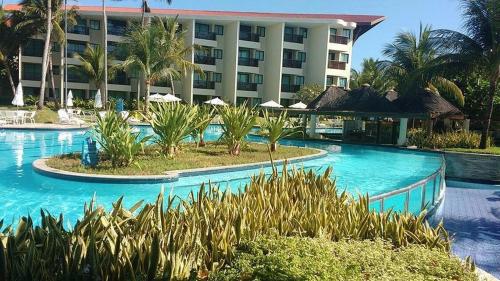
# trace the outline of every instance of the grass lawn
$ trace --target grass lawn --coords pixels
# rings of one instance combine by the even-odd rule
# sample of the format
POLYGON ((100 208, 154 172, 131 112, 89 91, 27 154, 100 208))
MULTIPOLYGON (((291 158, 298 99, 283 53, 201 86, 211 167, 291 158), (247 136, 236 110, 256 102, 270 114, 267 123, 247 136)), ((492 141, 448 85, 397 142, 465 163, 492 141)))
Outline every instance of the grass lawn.
MULTIPOLYGON (((48 160, 47 165, 53 168, 69 171, 83 173, 105 174, 114 175, 156 175, 161 174, 167 171, 222 166, 262 162, 269 161, 269 156, 266 144, 250 143, 244 148, 239 156, 230 156, 227 151, 227 146, 214 143, 207 143, 207 146, 202 148, 195 148, 193 144, 185 144, 175 158, 169 159, 160 154, 157 147, 152 146, 147 149, 145 154, 138 155, 135 163, 128 167, 112 168, 110 161, 101 161, 97 168, 86 168, 81 165, 79 155, 75 154, 58 156, 48 160)), ((273 159, 276 160, 309 155, 319 153, 316 149, 293 147, 279 146, 276 152, 273 153, 273 159)))
POLYGON ((474 149, 456 148, 448 148, 444 150, 446 151, 451 151, 469 153, 474 153, 489 154, 500 155, 500 147, 498 146, 492 146, 486 149, 474 149))

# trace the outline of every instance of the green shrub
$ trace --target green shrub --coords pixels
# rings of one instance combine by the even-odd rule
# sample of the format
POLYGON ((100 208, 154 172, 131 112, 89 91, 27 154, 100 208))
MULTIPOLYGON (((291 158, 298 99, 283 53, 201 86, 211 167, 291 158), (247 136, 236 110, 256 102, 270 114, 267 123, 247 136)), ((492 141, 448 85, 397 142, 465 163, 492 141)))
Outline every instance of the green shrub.
POLYGON ((38 97, 37 96, 29 95, 24 98, 24 104, 27 106, 32 106, 36 105, 38 101, 38 97))
POLYGON ((222 120, 223 124, 222 128, 223 132, 220 138, 220 140, 228 146, 228 152, 232 155, 239 155, 242 147, 245 143, 245 138, 256 123, 256 116, 254 111, 246 107, 246 103, 237 107, 227 106, 219 107, 218 112, 222 120))
MULTIPOLYGON (((446 148, 471 148, 469 149, 479 148, 481 135, 477 133, 469 132, 450 132, 439 134, 435 133, 429 136, 425 130, 421 129, 411 129, 408 133, 408 138, 407 145, 420 147, 425 148, 441 149, 446 148)), ((487 142, 491 144, 491 140, 487 142)))
POLYGON ((191 134, 196 143, 196 147, 205 147, 204 134, 206 130, 214 118, 215 117, 213 108, 209 106, 197 106, 197 113, 194 119, 194 121, 197 126, 191 134))
POLYGON ((245 241, 238 246, 235 258, 230 265, 219 272, 211 273, 209 280, 213 281, 280 280, 284 281, 293 280, 384 280, 477 280, 471 265, 462 263, 459 259, 441 251, 429 249, 418 245, 411 245, 398 249, 394 249, 391 244, 378 239, 374 241, 367 240, 361 241, 348 241, 332 242, 325 239, 317 239, 293 237, 281 237, 271 238, 263 237, 253 241, 245 241))
POLYGON ((117 167, 128 166, 132 164, 137 154, 143 150, 145 143, 152 137, 148 136, 140 139, 140 132, 134 132, 125 120, 124 120, 113 111, 109 111, 102 117, 97 114, 97 120, 93 130, 93 134, 103 150, 105 157, 109 158, 113 167, 117 167))
POLYGON ((86 109, 94 109, 94 100, 90 99, 86 99, 78 98, 78 97, 73 99, 73 104, 75 108, 86 109))
POLYGON ((450 246, 447 233, 441 225, 434 228, 425 222, 424 215, 398 214, 390 212, 376 213, 369 210, 367 197, 354 198, 345 192, 339 192, 331 178, 331 169, 320 175, 300 170, 288 171, 285 166, 280 177, 277 172, 270 176, 263 174, 253 177, 242 193, 232 194, 228 189, 220 190, 212 185, 209 189, 202 185, 198 192, 192 192, 185 201, 169 197, 165 204, 161 194, 156 201, 141 208, 142 201, 127 210, 119 199, 108 213, 104 207, 96 207, 93 202, 85 208, 83 217, 69 230, 65 229, 66 224, 62 215, 58 218, 41 211, 40 226, 34 226, 30 217, 21 219, 15 230, 0 227, 0 255, 0 268, 5 268, 10 280, 151 280, 162 277, 166 280, 184 280, 196 275, 205 276, 211 271, 219 269, 232 260, 237 252, 235 247, 243 241, 251 241, 266 235, 321 237, 333 241, 350 240, 383 239, 396 248, 417 244, 446 253, 450 246))
POLYGON ((261 122, 261 127, 260 134, 266 138, 267 138, 271 148, 270 148, 272 152, 276 151, 277 147, 277 142, 282 139, 287 137, 292 136, 301 132, 301 127, 291 127, 291 123, 289 119, 286 111, 281 112, 278 116, 274 117, 269 114, 267 110, 263 113, 264 117, 261 122))

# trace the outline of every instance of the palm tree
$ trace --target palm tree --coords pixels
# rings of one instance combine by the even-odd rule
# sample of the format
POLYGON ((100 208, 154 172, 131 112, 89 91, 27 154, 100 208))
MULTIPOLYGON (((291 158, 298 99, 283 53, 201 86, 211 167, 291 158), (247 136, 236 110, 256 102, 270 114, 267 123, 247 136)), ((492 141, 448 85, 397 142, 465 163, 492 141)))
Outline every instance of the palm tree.
POLYGON ((358 88, 365 84, 370 84, 373 88, 382 93, 387 91, 394 87, 394 83, 385 75, 383 65, 381 61, 370 58, 364 58, 362 65, 362 69, 360 73, 354 69, 351 70, 351 80, 350 82, 351 88, 358 88))
POLYGON ((459 87, 453 82, 433 71, 438 64, 436 57, 438 53, 438 49, 431 36, 432 32, 431 27, 421 25, 418 36, 411 32, 398 33, 393 43, 387 45, 382 53, 391 60, 380 62, 389 80, 393 80, 396 85, 396 90, 401 94, 411 94, 416 93, 417 89, 428 88, 435 94, 440 94, 448 99, 454 100, 460 105, 464 105, 464 99, 463 94, 459 87), (428 74, 433 73, 433 75, 428 74))
MULTIPOLYGON (((150 13, 150 10, 149 5, 147 0, 142 0, 142 9, 141 20, 142 26, 146 26, 147 25, 147 21, 145 15, 146 17, 146 13, 150 13)), ((172 0, 164 0, 169 6, 172 2, 172 0)))
POLYGON ((482 149, 487 147, 488 132, 490 128, 494 105, 494 99, 500 77, 500 6, 498 0, 462 0, 464 25, 465 34, 456 31, 446 30, 437 30, 433 32, 436 39, 437 45, 444 49, 443 54, 438 58, 444 70, 452 73, 477 71, 489 81, 489 88, 487 96, 488 104, 482 131, 480 146, 482 149))
MULTIPOLYGON (((107 66, 104 62, 105 61, 104 56, 105 53, 104 48, 99 45, 93 47, 87 46, 83 54, 75 54, 74 58, 79 60, 81 64, 73 66, 73 69, 77 70, 81 75, 88 77, 90 82, 98 89, 104 92, 103 85, 106 77, 105 70, 110 63, 111 58, 108 58, 108 62, 107 66)), ((108 79, 112 79, 116 72, 116 67, 112 67, 108 69, 108 79)), ((103 105, 106 104, 106 95, 101 96, 103 105)))
POLYGON ((190 61, 186 60, 186 56, 193 50, 192 46, 185 46, 182 32, 178 33, 179 25, 176 19, 169 19, 165 22, 159 18, 155 18, 149 27, 136 26, 131 30, 121 46, 129 55, 126 60, 122 63, 122 67, 131 70, 139 70, 142 74, 145 80, 146 87, 145 102, 145 109, 148 113, 149 105, 150 87, 159 81, 166 79, 170 80, 172 88, 172 94, 174 94, 173 81, 186 74, 188 70, 192 70, 201 71, 201 69, 190 61))

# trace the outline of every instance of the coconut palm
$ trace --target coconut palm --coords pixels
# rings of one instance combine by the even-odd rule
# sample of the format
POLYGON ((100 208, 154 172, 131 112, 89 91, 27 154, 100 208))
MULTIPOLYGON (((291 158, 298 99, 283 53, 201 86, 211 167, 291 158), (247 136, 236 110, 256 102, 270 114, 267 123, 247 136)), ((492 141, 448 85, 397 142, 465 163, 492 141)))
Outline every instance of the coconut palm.
POLYGON ((247 107, 245 103, 237 107, 224 106, 219 108, 218 112, 223 122, 223 126, 222 127, 223 133, 220 138, 222 142, 228 145, 228 152, 232 155, 236 156, 240 154, 242 146, 245 144, 245 138, 256 123, 256 116, 254 110, 247 107))
POLYGON ((450 30, 437 30, 433 32, 437 45, 441 47, 444 51, 442 55, 438 58, 444 71, 455 73, 462 72, 470 73, 476 71, 486 78, 489 82, 489 89, 487 95, 487 109, 484 120, 480 148, 486 148, 493 110, 494 104, 494 99, 500 77, 500 6, 498 0, 462 0, 464 22, 463 26, 466 34, 450 30))
POLYGON ((385 76, 383 64, 381 61, 370 58, 364 58, 362 65, 362 69, 360 73, 354 69, 351 70, 351 79, 350 84, 351 88, 358 88, 365 84, 370 84, 372 88, 373 88, 382 93, 387 91, 391 89, 394 85, 393 81, 392 81, 385 76))
POLYGON ((398 33, 393 43, 388 44, 383 51, 384 55, 390 59, 381 63, 388 78, 395 81, 396 89, 400 94, 413 94, 420 88, 429 88, 433 93, 441 95, 449 100, 453 100, 460 105, 463 105, 464 101, 463 93, 456 84, 438 73, 432 71, 438 64, 436 57, 438 53, 438 49, 431 35, 432 31, 430 26, 420 26, 419 34, 417 35, 411 32, 406 32, 398 33), (428 75, 431 73, 435 75, 428 75))
POLYGON ((261 123, 261 129, 260 134, 266 138, 270 144, 270 148, 271 152, 275 152, 277 149, 277 142, 282 139, 296 134, 302 131, 300 127, 291 127, 291 123, 289 119, 286 111, 281 112, 278 116, 274 117, 269 114, 267 110, 263 113, 263 120, 261 123))

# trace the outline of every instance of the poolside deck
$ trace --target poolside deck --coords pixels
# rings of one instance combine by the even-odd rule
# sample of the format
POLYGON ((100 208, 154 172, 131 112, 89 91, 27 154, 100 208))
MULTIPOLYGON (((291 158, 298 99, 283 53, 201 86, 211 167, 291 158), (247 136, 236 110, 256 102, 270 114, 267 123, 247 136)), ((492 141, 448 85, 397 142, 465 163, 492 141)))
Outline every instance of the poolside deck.
POLYGON ((479 267, 497 278, 500 278, 500 188, 484 188, 480 189, 471 184, 466 184, 462 187, 453 187, 459 185, 451 182, 447 188, 445 200, 433 219, 434 223, 442 219, 445 227, 454 238, 452 249, 453 253, 462 258, 471 256, 479 267))

